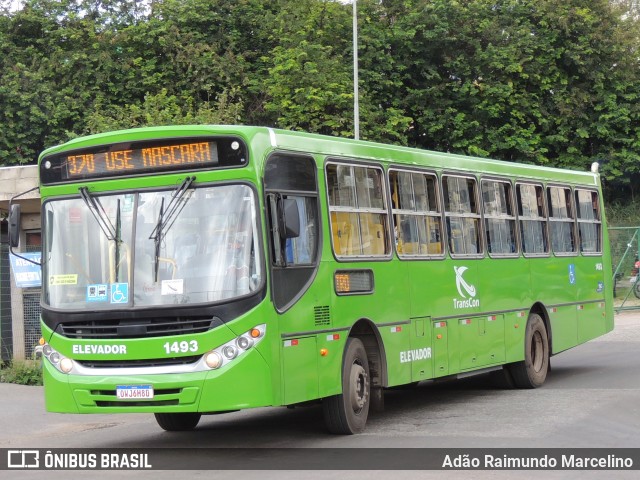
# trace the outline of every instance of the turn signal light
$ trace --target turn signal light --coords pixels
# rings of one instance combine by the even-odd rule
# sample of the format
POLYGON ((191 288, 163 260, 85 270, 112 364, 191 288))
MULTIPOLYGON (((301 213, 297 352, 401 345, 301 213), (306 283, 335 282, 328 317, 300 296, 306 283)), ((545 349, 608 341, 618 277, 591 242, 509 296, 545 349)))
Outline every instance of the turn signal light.
POLYGON ((262 332, 257 328, 253 328, 250 333, 251 337, 255 338, 259 338, 262 334, 262 332))

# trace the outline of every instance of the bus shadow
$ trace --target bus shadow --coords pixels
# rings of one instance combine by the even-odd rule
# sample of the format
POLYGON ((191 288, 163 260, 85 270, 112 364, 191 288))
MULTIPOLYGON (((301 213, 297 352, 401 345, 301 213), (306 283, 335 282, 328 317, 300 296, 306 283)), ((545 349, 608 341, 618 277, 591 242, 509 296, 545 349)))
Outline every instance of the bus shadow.
MULTIPOLYGON (((127 440, 110 446, 117 447, 138 447, 142 444, 148 447, 159 448, 211 447, 218 448, 277 447, 290 448, 308 445, 319 446, 333 446, 352 443, 328 432, 324 426, 322 408, 318 403, 293 408, 273 407, 245 410, 226 414, 204 415, 195 430, 186 432, 164 432, 157 426, 157 434, 150 435, 141 433, 139 437, 132 436, 127 440)), ((515 390, 495 386, 489 374, 482 374, 462 379, 437 382, 427 381, 411 386, 385 389, 384 411, 380 412, 370 412, 369 427, 371 432, 383 427, 397 417, 424 417, 426 412, 455 410, 462 403, 471 405, 498 397, 506 392, 515 390)), ((592 374, 597 367, 555 367, 547 378, 548 386, 561 385, 569 378, 592 374)), ((151 415, 148 421, 155 423, 151 415)))
MULTIPOLYGON (((315 446, 336 445, 336 439, 347 438, 330 434, 324 425, 322 406, 318 403, 293 408, 279 407, 263 408, 216 415, 203 415, 196 430, 185 432, 164 432, 157 426, 157 434, 150 437, 142 434, 137 438, 132 436, 112 447, 138 447, 142 444, 149 447, 160 448, 207 447, 229 448, 270 446, 288 448, 297 447, 310 443, 315 446)), ((370 412, 371 422, 387 417, 392 418, 395 414, 423 416, 425 409, 447 402, 456 397, 461 402, 473 402, 475 397, 482 396, 497 390, 491 386, 488 374, 475 377, 439 383, 423 382, 414 387, 396 388, 385 390, 385 408, 383 412, 370 412)), ((155 423, 151 415, 149 421, 155 423)))

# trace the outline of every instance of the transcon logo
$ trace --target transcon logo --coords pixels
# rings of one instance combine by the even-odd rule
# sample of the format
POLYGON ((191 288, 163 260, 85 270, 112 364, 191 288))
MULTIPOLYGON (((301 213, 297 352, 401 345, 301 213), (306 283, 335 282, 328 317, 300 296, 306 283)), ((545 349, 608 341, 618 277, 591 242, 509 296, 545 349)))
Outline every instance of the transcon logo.
POLYGON ((469 284, 464 280, 463 276, 464 272, 468 270, 468 267, 463 266, 461 267, 455 267, 454 265, 454 270, 456 274, 456 286, 459 293, 463 298, 467 298, 466 297, 462 290, 464 289, 470 297, 475 297, 476 291, 475 286, 469 284))
POLYGON ((480 301, 475 298, 477 292, 475 286, 467 282, 463 277, 464 274, 469 268, 464 266, 459 267, 453 266, 456 277, 456 287, 462 299, 453 298, 454 309, 473 308, 480 306, 480 301))

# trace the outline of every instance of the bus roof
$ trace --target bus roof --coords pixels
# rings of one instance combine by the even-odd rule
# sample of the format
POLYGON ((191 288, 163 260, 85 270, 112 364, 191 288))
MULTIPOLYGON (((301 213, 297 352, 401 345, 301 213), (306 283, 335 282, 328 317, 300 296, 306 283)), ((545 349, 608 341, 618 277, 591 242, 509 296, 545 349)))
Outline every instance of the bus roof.
POLYGON ((271 128, 267 127, 219 125, 182 125, 176 126, 147 127, 114 131, 77 138, 63 144, 49 148, 40 155, 40 159, 54 153, 104 144, 117 143, 162 137, 191 137, 217 134, 242 136, 250 142, 255 139, 258 143, 265 142, 265 148, 277 149, 317 154, 340 158, 351 158, 379 162, 388 165, 397 165, 500 175, 506 175, 517 178, 536 179, 547 181, 558 181, 598 186, 597 175, 587 171, 577 171, 447 153, 359 140, 271 128))

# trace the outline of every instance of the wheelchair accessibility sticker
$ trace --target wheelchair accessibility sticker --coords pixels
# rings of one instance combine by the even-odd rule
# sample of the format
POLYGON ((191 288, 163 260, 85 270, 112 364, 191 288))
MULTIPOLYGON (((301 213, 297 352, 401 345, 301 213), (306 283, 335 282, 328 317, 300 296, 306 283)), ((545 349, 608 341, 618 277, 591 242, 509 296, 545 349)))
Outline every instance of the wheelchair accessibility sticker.
POLYGON ((128 283, 115 283, 111 284, 110 295, 110 303, 115 304, 128 304, 128 283))

